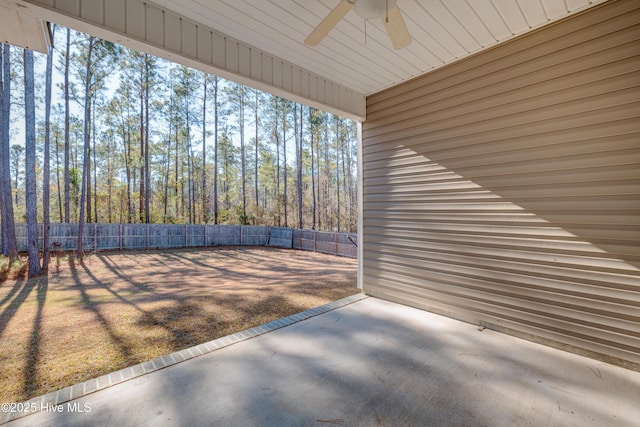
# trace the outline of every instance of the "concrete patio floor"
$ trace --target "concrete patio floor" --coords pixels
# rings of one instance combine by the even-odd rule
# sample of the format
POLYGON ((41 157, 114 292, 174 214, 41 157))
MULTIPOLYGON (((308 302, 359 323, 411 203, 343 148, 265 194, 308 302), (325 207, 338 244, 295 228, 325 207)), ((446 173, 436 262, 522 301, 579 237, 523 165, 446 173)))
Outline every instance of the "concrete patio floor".
POLYGON ((412 308, 369 297, 334 310, 98 391, 63 405, 63 412, 44 411, 12 421, 7 425, 92 426, 174 425, 194 426, 491 426, 640 426, 640 373, 540 345, 412 308))

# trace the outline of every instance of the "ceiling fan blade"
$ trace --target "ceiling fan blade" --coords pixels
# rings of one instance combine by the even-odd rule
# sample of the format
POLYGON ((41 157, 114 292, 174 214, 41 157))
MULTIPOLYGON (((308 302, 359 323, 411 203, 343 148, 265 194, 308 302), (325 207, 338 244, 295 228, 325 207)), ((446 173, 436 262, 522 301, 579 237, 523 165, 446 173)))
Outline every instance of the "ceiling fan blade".
POLYGON ((408 30, 398 7, 397 4, 388 12, 388 22, 384 17, 383 19, 387 32, 393 46, 397 50, 406 47, 412 42, 412 38, 408 30))
POLYGON ((318 45, 337 23, 353 8, 352 4, 344 0, 342 0, 320 23, 305 40, 304 43, 311 46, 315 46, 318 45))

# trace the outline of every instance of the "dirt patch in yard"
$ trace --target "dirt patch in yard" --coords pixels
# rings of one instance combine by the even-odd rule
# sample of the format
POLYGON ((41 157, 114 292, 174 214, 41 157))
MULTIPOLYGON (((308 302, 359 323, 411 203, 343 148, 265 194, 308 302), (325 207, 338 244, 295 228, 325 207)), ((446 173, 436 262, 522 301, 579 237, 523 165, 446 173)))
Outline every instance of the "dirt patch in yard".
POLYGON ((4 272, 0 279, 0 402, 17 402, 181 349, 211 340, 357 293, 356 282, 357 260, 310 252, 257 247, 227 247, 221 248, 131 252, 105 252, 89 255, 82 264, 65 254, 52 259, 49 277, 29 280, 4 272))

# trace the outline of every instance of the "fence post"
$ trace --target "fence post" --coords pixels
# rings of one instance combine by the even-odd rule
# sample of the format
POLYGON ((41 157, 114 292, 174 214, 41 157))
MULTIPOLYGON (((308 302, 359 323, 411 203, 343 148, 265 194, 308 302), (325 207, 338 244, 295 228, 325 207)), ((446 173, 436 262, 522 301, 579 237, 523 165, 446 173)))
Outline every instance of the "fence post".
POLYGON ((94 251, 97 251, 98 249, 97 229, 97 223, 95 223, 93 224, 94 230, 94 251))
POLYGON ((187 234, 188 230, 187 225, 186 223, 184 226, 184 247, 186 248, 188 243, 188 239, 187 234))
POLYGON ((205 221, 204 228, 204 247, 206 248, 208 246, 207 241, 207 225, 205 221))
POLYGON ((150 224, 146 224, 146 250, 149 250, 149 230, 150 224))

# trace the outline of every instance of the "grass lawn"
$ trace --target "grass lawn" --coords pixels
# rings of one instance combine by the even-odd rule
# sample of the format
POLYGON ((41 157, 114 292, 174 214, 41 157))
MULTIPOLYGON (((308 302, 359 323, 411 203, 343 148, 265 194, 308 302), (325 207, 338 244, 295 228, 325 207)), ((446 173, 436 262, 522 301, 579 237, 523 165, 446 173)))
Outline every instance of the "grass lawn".
POLYGON ((166 354, 336 300, 356 293, 357 260, 311 252, 260 247, 225 247, 217 248, 130 252, 101 252, 90 255, 81 264, 66 254, 52 259, 48 278, 24 279, 24 267, 0 265, 0 402, 18 402, 166 354))

